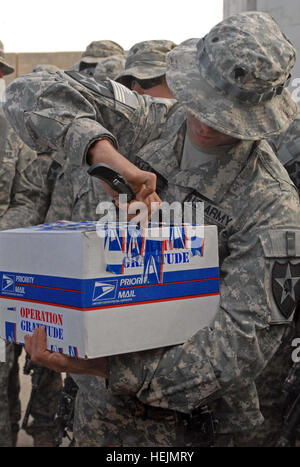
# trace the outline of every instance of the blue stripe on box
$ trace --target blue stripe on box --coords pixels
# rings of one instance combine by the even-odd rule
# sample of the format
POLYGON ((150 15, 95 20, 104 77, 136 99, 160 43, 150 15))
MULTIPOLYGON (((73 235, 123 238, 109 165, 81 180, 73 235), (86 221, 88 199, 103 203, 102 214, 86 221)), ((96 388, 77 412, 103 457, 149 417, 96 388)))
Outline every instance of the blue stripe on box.
POLYGON ((163 282, 159 283, 155 274, 148 274, 146 283, 143 282, 143 275, 113 275, 109 277, 90 279, 78 279, 40 275, 13 273, 9 275, 21 276, 25 279, 32 278, 31 282, 16 282, 14 291, 1 290, 1 297, 22 300, 34 301, 78 308, 86 308, 128 303, 163 300, 210 294, 215 294, 219 292, 219 271, 217 267, 200 269, 163 272, 163 282))

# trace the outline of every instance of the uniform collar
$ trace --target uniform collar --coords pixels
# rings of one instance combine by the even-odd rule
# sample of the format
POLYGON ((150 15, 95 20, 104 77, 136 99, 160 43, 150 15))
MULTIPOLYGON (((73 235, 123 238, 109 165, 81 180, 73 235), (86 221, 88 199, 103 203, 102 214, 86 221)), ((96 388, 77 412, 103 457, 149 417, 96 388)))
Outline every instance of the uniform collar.
POLYGON ((219 203, 230 188, 238 175, 244 167, 254 145, 253 141, 240 141, 223 157, 214 158, 210 161, 202 165, 198 168, 194 168, 191 170, 181 170, 179 167, 171 171, 168 175, 168 179, 174 184, 194 189, 209 199, 219 203))

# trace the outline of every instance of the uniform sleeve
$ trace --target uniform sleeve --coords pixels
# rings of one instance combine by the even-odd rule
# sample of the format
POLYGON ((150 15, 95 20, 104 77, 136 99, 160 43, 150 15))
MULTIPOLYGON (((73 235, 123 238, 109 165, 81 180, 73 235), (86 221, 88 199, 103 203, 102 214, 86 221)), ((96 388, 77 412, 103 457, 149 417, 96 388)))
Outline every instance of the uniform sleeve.
POLYGON ((133 355, 110 357, 109 361, 110 373, 108 381, 110 389, 115 395, 127 392, 135 393, 143 403, 188 413, 202 404, 230 393, 254 381, 274 355, 280 344, 288 322, 300 297, 300 258, 299 206, 296 194, 291 197, 291 191, 281 191, 280 203, 270 203, 268 197, 263 209, 244 211, 243 227, 229 236, 228 243, 231 252, 222 263, 220 273, 220 305, 212 326, 200 330, 185 344, 157 351, 140 352, 133 355), (294 239, 289 246, 288 238, 294 239))
POLYGON ((18 169, 17 168, 19 163, 26 165, 30 163, 36 156, 35 152, 23 143, 11 127, 9 127, 5 136, 5 142, 1 149, 0 179, 0 220, 4 216, 8 209, 13 195, 13 187, 18 169))
POLYGON ((51 198, 51 203, 49 208, 47 212, 45 222, 48 223, 55 222, 61 220, 72 220, 72 213, 74 202, 74 193, 73 189, 72 180, 70 173, 71 167, 67 165, 61 172, 57 178, 56 183, 53 190, 51 198))
POLYGON ((0 219, 0 229, 10 229, 40 224, 44 221, 50 202, 52 188, 49 182, 49 172, 53 163, 53 158, 46 154, 37 156, 34 152, 31 158, 26 157, 26 154, 21 154, 17 166, 11 193, 11 199, 9 208, 0 219))
POLYGON ((147 96, 140 96, 119 85, 106 81, 98 85, 93 79, 93 89, 88 88, 60 71, 54 74, 42 73, 36 73, 20 77, 11 83, 6 90, 4 109, 7 118, 20 137, 32 148, 40 153, 63 149, 72 163, 80 165, 84 162, 90 146, 99 139, 107 137, 124 155, 133 150, 137 150, 149 141, 158 137, 170 110, 177 101, 166 99, 154 99, 147 96))

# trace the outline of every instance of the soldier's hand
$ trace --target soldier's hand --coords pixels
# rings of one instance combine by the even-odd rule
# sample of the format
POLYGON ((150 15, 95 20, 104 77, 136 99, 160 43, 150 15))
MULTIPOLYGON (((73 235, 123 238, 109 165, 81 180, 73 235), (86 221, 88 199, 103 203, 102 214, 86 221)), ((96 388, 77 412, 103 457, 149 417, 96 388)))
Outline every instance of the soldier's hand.
POLYGON ((143 196, 144 198, 155 192, 156 186, 156 175, 151 172, 141 170, 133 164, 115 149, 113 145, 105 138, 94 143, 89 150, 89 152, 87 160, 89 164, 100 163, 106 164, 115 170, 125 178, 131 186, 134 192, 137 193, 143 190, 143 196))
POLYGON ((78 374, 96 375, 99 376, 106 377, 108 372, 107 367, 107 361, 105 358, 87 359, 76 359, 59 353, 47 351, 47 338, 45 328, 42 326, 35 329, 32 336, 26 335, 25 338, 25 349, 30 355, 32 362, 36 363, 43 366, 60 373, 62 372, 78 374))

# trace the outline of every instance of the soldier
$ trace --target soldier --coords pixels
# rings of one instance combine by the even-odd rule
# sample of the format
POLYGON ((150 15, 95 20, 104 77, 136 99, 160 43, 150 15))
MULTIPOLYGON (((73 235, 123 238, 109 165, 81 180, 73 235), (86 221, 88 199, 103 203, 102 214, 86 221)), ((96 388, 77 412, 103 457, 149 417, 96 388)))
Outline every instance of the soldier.
POLYGON ((106 77, 113 78, 124 69, 125 63, 125 53, 122 47, 115 42, 108 40, 103 40, 99 41, 94 41, 90 43, 82 54, 81 60, 72 66, 73 70, 79 71, 89 76, 93 76, 96 72, 97 79, 106 79, 106 77))
POLYGON ((299 192, 300 190, 300 121, 300 110, 298 106, 298 111, 295 119, 286 131, 276 137, 272 138, 270 142, 274 147, 275 152, 276 152, 279 159, 286 169, 299 192))
POLYGON ((120 73, 114 80, 141 94, 147 94, 156 97, 174 98, 167 84, 165 76, 166 72, 166 54, 176 46, 174 42, 166 40, 151 40, 141 42, 134 45, 128 52, 126 59, 125 70, 120 73))
MULTIPOLYGON (((299 315, 299 310, 295 316, 293 325, 290 330, 290 335, 280 347, 272 361, 256 380, 256 384, 260 402, 260 408, 265 419, 263 424, 256 428, 255 436, 247 439, 247 444, 257 446, 266 444, 269 445, 275 445, 283 426, 282 411, 283 407, 280 401, 284 381, 287 376, 292 364, 291 351, 293 338, 298 335, 297 328, 300 324, 299 315)), ((299 170, 300 158, 300 113, 299 108, 296 117, 287 130, 278 135, 269 138, 269 142, 280 161, 287 171, 291 179, 295 185, 299 194, 300 188, 300 174, 299 170)))
MULTIPOLYGON (((20 140, 5 118, 1 107, 0 121, 1 125, 1 142, 0 195, 0 230, 38 224, 43 221, 49 201, 49 195, 46 191, 54 176, 54 164, 50 157, 45 154, 39 156, 20 140), (49 165, 51 174, 46 188, 43 172, 49 173, 49 165)), ((0 400, 0 446, 16 446, 21 412, 19 396, 20 388, 18 360, 22 351, 22 346, 11 343, 6 343, 6 364, 0 364, 1 395, 0 400)), ((61 386, 61 376, 47 370, 43 374, 39 388, 33 401, 31 413, 34 421, 25 431, 33 437, 34 446, 55 446, 52 439, 54 427, 53 419, 56 409, 56 394, 61 386)), ((9 74, 15 70, 4 61, 3 48, 0 60, 0 69, 3 74, 9 74)))
POLYGON ((177 101, 140 96, 113 82, 96 85, 82 76, 59 72, 37 81, 34 76, 21 77, 9 86, 5 108, 7 116, 28 144, 39 150, 63 147, 69 157, 78 162, 105 162, 120 172, 132 186, 137 196, 147 200, 156 190, 163 201, 204 201, 206 223, 218 225, 220 266, 220 305, 211 326, 200 330, 184 345, 91 360, 79 360, 46 351, 46 336, 42 327, 37 329, 32 337, 26 336, 26 347, 34 360, 55 370, 95 376, 75 378, 85 395, 82 399, 89 421, 81 435, 82 445, 86 443, 110 446, 198 446, 204 444, 201 406, 208 405, 217 421, 215 445, 246 445, 250 433, 252 438, 257 426, 263 422, 255 382, 272 360, 288 336, 300 293, 299 202, 297 191, 265 139, 287 127, 296 114, 296 107, 286 88, 295 59, 295 50, 269 15, 259 12, 245 12, 231 17, 218 24, 202 39, 193 39, 173 49, 168 55, 167 83, 177 101), (104 406, 101 402, 102 386, 96 399, 98 379, 95 375, 106 378, 108 389, 104 406), (100 424, 106 422, 102 433, 100 424))
MULTIPOLYGON (((6 446, 10 447, 16 445, 17 437, 21 415, 21 409, 19 397, 19 393, 20 387, 18 377, 18 369, 16 372, 16 377, 14 378, 17 357, 20 351, 19 347, 11 343, 6 343, 6 363, 0 363, 0 446, 6 446)), ((5 118, 2 107, 2 97, 1 95, 0 118, 1 162, 0 169, 0 228, 4 228, 1 225, 1 219, 8 209, 17 165, 20 159, 22 159, 27 162, 31 160, 35 157, 35 153, 23 143, 15 133, 5 118)), ((14 68, 9 65, 5 59, 4 50, 2 42, 0 40, 0 80, 3 84, 2 89, 5 89, 5 82, 3 77, 14 72, 14 68)))
MULTIPOLYGON (((100 202, 107 201, 111 199, 96 180, 88 176, 86 169, 70 163, 60 173, 52 194, 51 203, 45 221, 52 222, 59 220, 70 220, 75 221, 88 220, 98 220, 99 214, 97 207, 100 202)), ((125 70, 112 79, 123 84, 140 94, 145 94, 157 97, 172 97, 171 93, 168 87, 165 79, 166 67, 166 54, 176 46, 175 42, 164 40, 153 40, 139 43, 135 45, 129 50, 126 60, 125 70), (139 80, 143 84, 144 88, 140 87, 135 80, 139 80)), ((103 75, 101 76, 97 70, 98 64, 93 78, 100 81, 107 78, 103 75)), ((110 60, 110 56, 108 58, 102 60, 110 60)))

